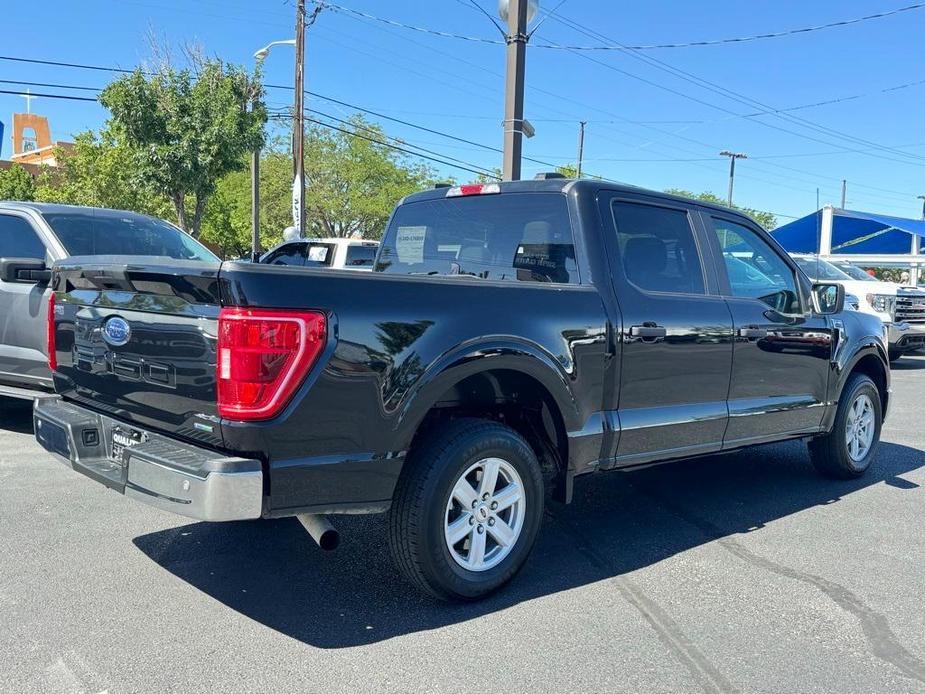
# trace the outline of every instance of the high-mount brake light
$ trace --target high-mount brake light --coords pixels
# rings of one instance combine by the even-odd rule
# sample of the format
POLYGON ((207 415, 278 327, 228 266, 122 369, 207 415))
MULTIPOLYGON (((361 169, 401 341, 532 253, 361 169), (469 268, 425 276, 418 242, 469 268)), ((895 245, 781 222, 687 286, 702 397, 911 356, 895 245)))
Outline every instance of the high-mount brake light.
POLYGON ((218 412, 223 417, 236 420, 262 420, 274 417, 286 406, 314 365, 324 348, 326 339, 326 319, 324 314, 316 311, 285 311, 262 309, 222 308, 219 316, 217 350, 217 390, 218 412))
POLYGON ((51 371, 57 371, 56 346, 55 323, 55 294, 52 290, 49 295, 47 310, 46 328, 47 332, 47 343, 48 365, 51 371))
POLYGON ((499 194, 501 191, 500 185, 496 183, 488 184, 469 184, 452 187, 447 189, 446 197, 458 197, 476 195, 495 194, 499 194))

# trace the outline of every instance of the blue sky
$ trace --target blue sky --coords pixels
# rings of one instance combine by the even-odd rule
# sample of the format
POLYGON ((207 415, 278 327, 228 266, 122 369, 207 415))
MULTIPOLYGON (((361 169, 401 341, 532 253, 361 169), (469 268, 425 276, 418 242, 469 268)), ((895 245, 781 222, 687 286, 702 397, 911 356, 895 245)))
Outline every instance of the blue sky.
MULTIPOLYGON (((634 52, 553 50, 538 44, 594 46, 674 43, 755 35, 851 19, 912 4, 910 0, 751 0, 617 2, 613 0, 564 0, 555 15, 540 26, 528 51, 526 113, 538 132, 525 146, 524 155, 552 163, 574 162, 579 120, 586 120, 585 169, 590 173, 655 189, 674 187, 725 195, 729 161, 717 155, 721 148, 747 152, 749 159, 738 163, 735 202, 792 217, 814 210, 818 186, 822 204, 840 201, 840 179, 848 179, 848 207, 918 217, 925 188, 925 84, 881 93, 885 89, 925 79, 921 41, 925 8, 838 28, 761 41, 634 52), (799 123, 756 112, 858 96, 851 100, 789 112, 799 123)), ((498 148, 502 136, 504 47, 425 34, 339 11, 325 11, 307 34, 307 88, 317 93, 498 148)), ((153 31, 169 43, 197 42, 209 53, 250 67, 254 50, 272 40, 292 37, 294 10, 291 0, 48 0, 42 3, 4 3, 2 55, 130 68, 150 55, 146 36, 153 31)), ((491 40, 499 38, 496 28, 466 0, 338 0, 339 5, 406 24, 491 40)), ((381 119, 387 134, 482 167, 499 167, 500 154, 381 119)), ((107 112, 92 103, 37 98, 32 110, 51 116, 54 138, 101 126, 107 112)), ((106 73, 0 61, 0 79, 100 87, 112 77, 106 73)), ((265 63, 267 83, 292 82, 292 47, 276 47, 265 63)), ((24 108, 22 98, 0 93, 0 119, 8 125, 10 112, 24 108)), ((312 98, 306 106, 343 119, 352 109, 312 98)), ((270 90, 267 101, 276 108, 290 104, 291 92, 270 90)), ((526 162, 525 177, 550 167, 526 162)), ((82 94, 61 88, 33 87, 33 91, 82 94)), ((541 13, 558 5, 560 0, 541 0, 541 13)), ((469 173, 438 167, 464 181, 469 173)), ((477 0, 494 16, 493 0, 477 0)), ((13 84, 0 84, 3 90, 25 89, 13 84)), ((2 156, 11 152, 7 135, 2 156)))

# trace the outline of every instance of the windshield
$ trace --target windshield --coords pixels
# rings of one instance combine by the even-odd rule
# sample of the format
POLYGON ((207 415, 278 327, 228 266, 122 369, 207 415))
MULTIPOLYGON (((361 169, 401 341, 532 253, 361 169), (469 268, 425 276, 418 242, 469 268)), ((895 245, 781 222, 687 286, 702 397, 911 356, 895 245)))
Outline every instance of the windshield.
POLYGON ((837 268, 854 279, 860 281, 879 282, 879 280, 872 276, 862 269, 849 263, 840 262, 840 263, 834 264, 837 268))
POLYGON ((78 212, 44 213, 44 217, 68 253, 75 256, 86 255, 111 255, 156 256, 190 260, 217 261, 217 257, 203 245, 178 228, 162 220, 129 212, 119 212, 89 210, 78 212))
POLYGON ((803 271, 813 280, 827 280, 840 281, 851 280, 852 278, 833 264, 821 259, 813 258, 795 257, 794 259, 803 271))

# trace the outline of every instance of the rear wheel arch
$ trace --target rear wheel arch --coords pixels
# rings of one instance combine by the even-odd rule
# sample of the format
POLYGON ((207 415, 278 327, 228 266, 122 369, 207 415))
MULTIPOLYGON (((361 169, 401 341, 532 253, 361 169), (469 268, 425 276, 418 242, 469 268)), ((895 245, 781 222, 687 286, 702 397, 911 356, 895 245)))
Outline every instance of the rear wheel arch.
POLYGON ((456 370, 435 381, 426 404, 422 404, 403 422, 405 450, 411 450, 427 439, 429 435, 455 420, 474 417, 498 422, 512 428, 526 440, 543 466, 547 480, 561 481, 568 466, 569 454, 567 409, 562 406, 563 395, 555 396, 549 378, 541 379, 533 369, 529 372, 511 364, 503 365, 493 360, 492 368, 467 373, 456 370))

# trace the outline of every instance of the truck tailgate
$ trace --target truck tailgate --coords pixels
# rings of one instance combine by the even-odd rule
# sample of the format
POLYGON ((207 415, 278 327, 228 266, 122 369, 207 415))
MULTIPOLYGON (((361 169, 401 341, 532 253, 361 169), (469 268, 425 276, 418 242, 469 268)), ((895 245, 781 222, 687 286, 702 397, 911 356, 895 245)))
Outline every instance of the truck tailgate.
POLYGON ((220 263, 137 257, 73 257, 59 263, 54 280, 54 334, 56 359, 55 384, 57 393, 114 417, 209 445, 221 446, 223 442, 216 402, 216 331, 220 307, 219 280, 220 263))

